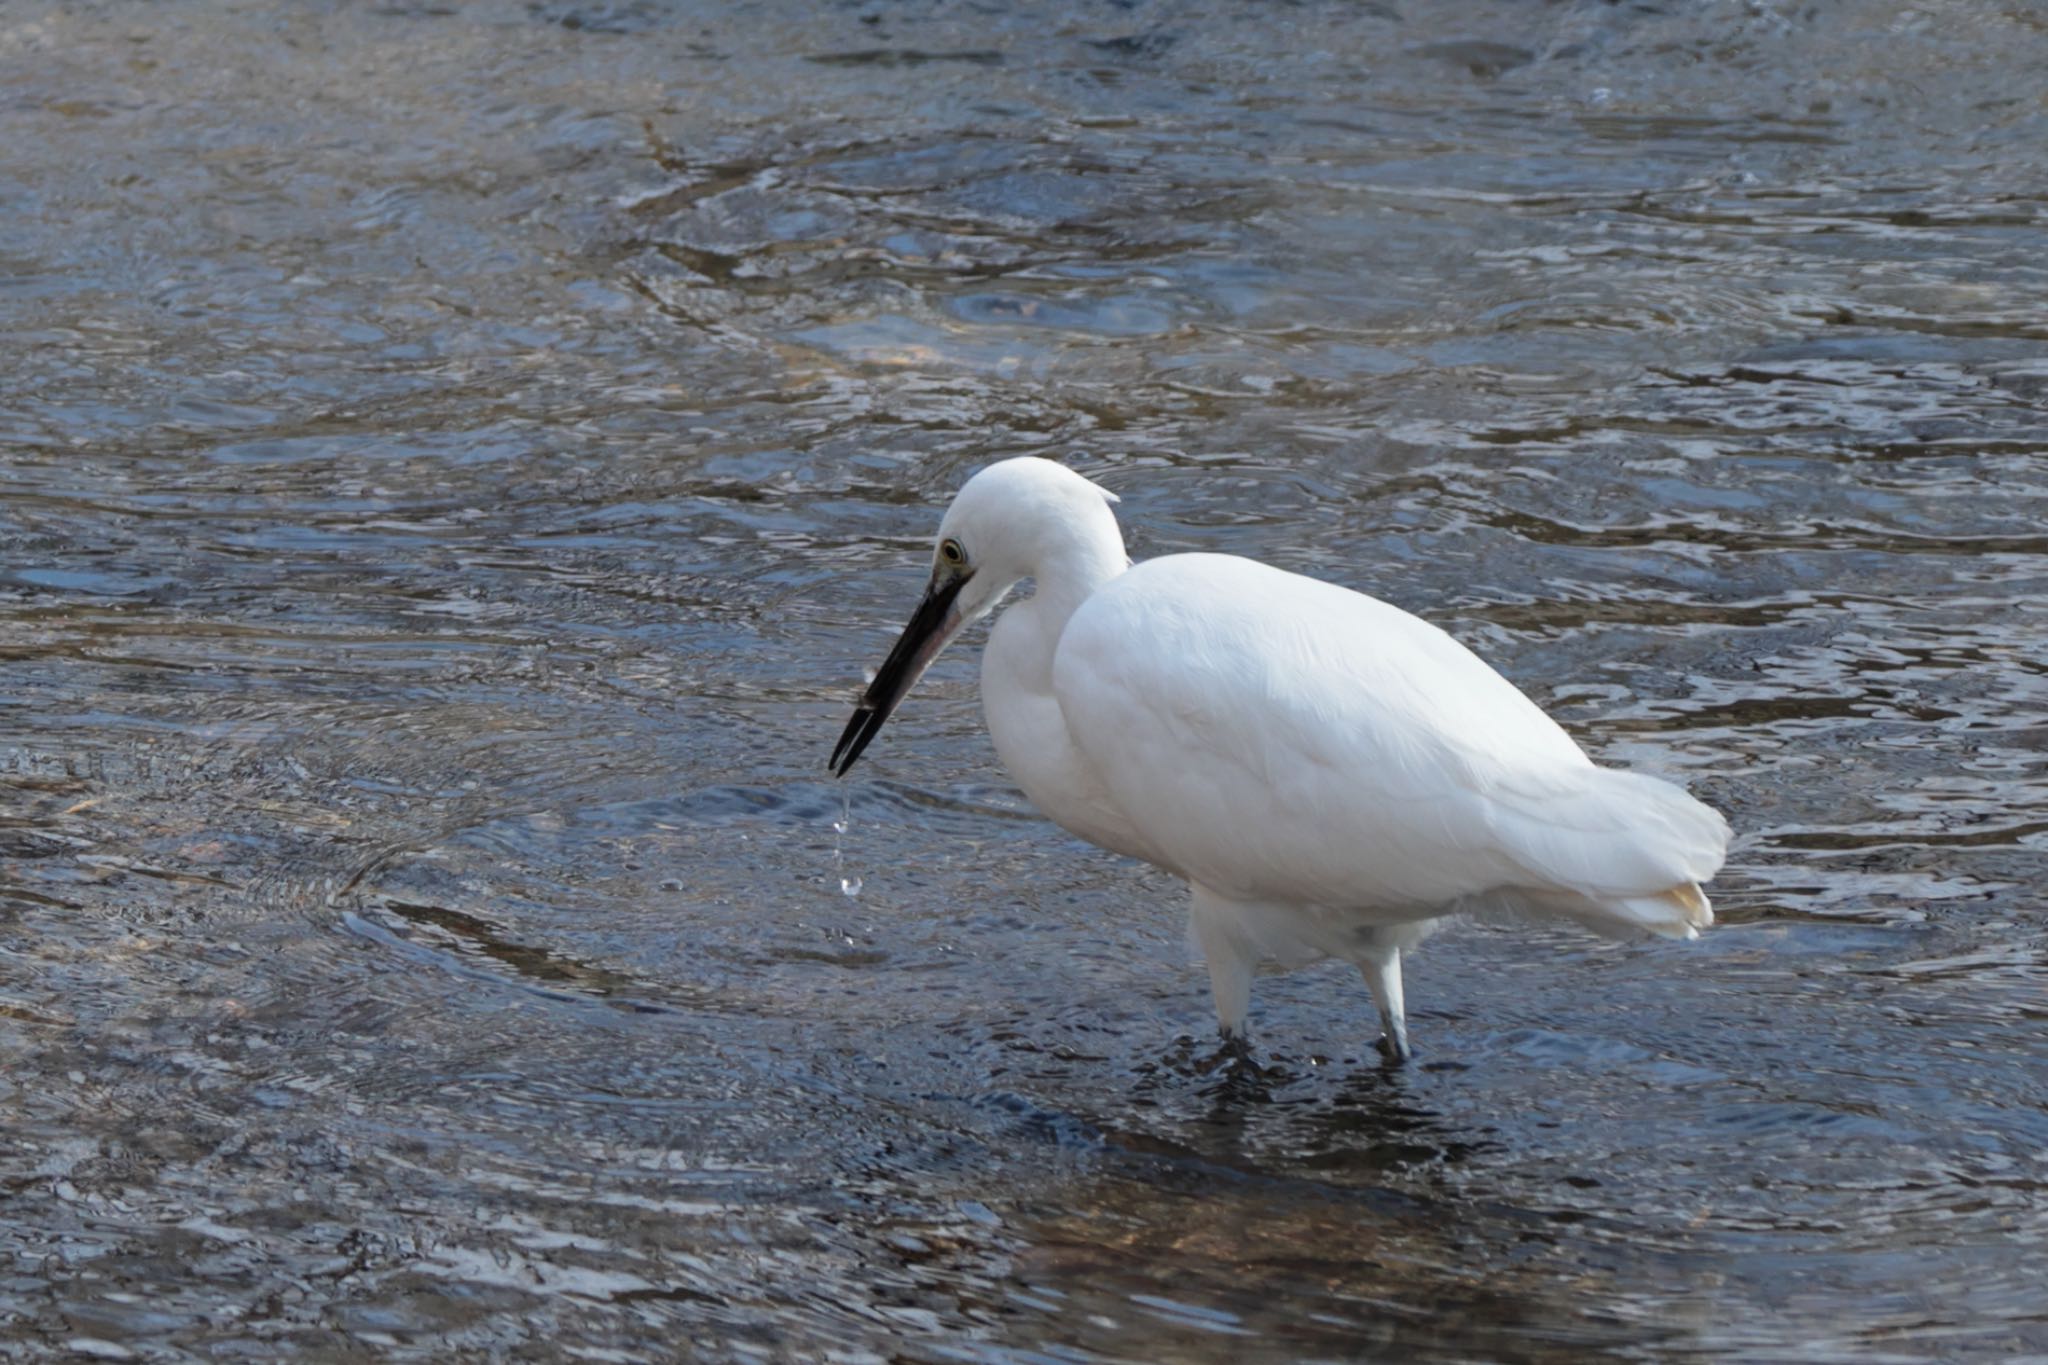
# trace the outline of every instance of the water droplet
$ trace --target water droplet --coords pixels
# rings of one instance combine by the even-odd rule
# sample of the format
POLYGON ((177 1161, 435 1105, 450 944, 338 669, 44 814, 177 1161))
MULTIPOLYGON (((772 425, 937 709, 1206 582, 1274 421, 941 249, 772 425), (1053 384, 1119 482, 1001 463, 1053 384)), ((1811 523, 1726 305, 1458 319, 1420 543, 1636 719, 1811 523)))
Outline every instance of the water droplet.
POLYGON ((844 841, 851 824, 850 790, 842 785, 842 816, 831 825, 835 833, 834 852, 834 870, 838 875, 842 894, 850 898, 858 896, 862 888, 862 879, 857 875, 850 876, 845 873, 844 841))

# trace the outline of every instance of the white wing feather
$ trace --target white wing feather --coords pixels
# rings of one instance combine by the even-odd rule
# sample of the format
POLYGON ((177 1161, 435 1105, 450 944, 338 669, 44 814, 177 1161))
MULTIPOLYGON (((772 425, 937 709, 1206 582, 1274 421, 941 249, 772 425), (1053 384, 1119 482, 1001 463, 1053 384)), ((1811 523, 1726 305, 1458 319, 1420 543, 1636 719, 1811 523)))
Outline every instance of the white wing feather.
POLYGON ((1721 817, 1674 786, 1639 774, 1596 768, 1560 727, 1490 667, 1434 625, 1365 595, 1236 557, 1182 554, 1142 563, 1093 594, 1065 625, 1053 662, 1053 689, 1072 736, 1127 819, 1165 863, 1194 882, 1236 899, 1318 905, 1391 921, 1495 904, 1566 915, 1600 928, 1686 933, 1710 917, 1696 886, 1720 868, 1729 832, 1721 817))

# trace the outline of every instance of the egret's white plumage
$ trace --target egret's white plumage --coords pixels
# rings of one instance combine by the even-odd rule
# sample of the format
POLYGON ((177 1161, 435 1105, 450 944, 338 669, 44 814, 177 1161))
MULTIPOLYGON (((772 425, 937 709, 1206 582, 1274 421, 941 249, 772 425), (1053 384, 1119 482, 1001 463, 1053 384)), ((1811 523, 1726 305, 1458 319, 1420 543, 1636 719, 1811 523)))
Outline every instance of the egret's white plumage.
POLYGON ((1343 958, 1359 965, 1377 999, 1390 1051, 1407 1055, 1399 958, 1448 914, 1480 911, 1572 920, 1602 933, 1692 936, 1713 919, 1700 885, 1720 869, 1730 831, 1719 815, 1668 782, 1595 766, 1560 727, 1489 666, 1438 628, 1375 598, 1238 557, 1185 553, 1130 566, 1105 490, 1057 464, 1027 456, 988 467, 964 484, 942 522, 930 592, 848 727, 833 761, 843 774, 944 643, 1028 577, 1036 590, 997 621, 982 663, 983 708, 1000 757, 1030 799, 1055 822, 1088 840, 1170 870, 1193 887, 1191 929, 1207 960, 1222 1030, 1241 1035, 1256 962, 1343 958))

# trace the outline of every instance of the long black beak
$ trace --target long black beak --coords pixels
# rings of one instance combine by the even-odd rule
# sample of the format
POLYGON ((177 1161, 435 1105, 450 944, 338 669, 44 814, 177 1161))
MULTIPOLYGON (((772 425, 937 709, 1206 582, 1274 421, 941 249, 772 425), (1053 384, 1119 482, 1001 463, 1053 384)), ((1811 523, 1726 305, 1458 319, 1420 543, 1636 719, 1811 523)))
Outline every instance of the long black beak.
POLYGON ((833 751, 828 767, 840 777, 847 773, 927 667, 963 623, 953 611, 954 602, 971 573, 934 581, 863 696, 833 751))

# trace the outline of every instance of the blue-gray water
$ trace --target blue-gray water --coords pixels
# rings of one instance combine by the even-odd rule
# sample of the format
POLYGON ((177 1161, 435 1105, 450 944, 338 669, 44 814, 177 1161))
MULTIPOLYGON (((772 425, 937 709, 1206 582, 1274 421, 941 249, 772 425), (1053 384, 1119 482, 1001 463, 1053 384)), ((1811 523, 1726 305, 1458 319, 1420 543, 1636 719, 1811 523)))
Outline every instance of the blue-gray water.
POLYGON ((0 1356, 526 1359, 1879 1359, 2048 1353, 2048 762, 2048 197, 2048 24, 2032 0, 1074 6, 533 4, 241 5, 9 4, 0 63, 0 1356), (1409 967, 1418 1067, 1382 1072, 1371 1009, 1349 970, 1262 978, 1255 1008, 1263 1075, 1215 1069, 1205 978, 1185 961, 1179 889, 1035 819, 1000 775, 979 723, 971 648, 946 658, 850 781, 850 830, 823 764, 853 695, 914 600, 940 507, 968 471, 1019 451, 1054 454, 1114 487, 1136 552, 1237 551, 1369 590, 1444 623, 1550 708, 1601 758, 1685 780, 1740 831, 1713 934, 1688 947, 1470 927, 1440 936, 1409 967))

